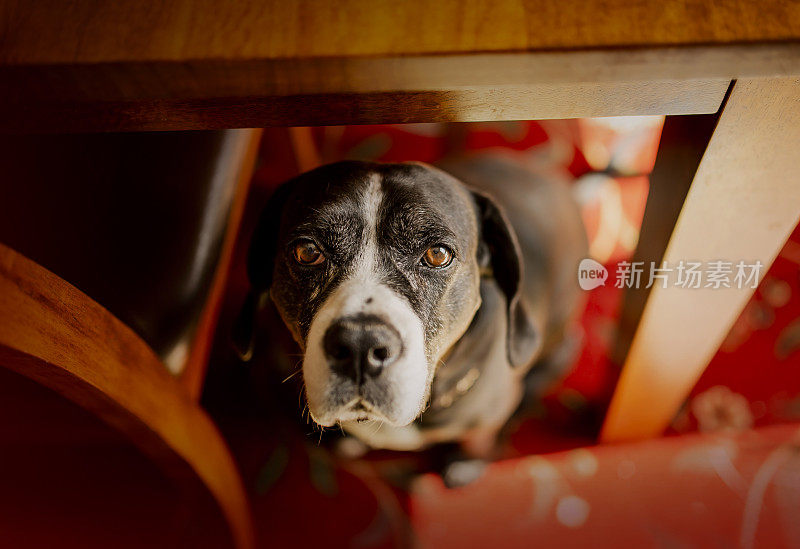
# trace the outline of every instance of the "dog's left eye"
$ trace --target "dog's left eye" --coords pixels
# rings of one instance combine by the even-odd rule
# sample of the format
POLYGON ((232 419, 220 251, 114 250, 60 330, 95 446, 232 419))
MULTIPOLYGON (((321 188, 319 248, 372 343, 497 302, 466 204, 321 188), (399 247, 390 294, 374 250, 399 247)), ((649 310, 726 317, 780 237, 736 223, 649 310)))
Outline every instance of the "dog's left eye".
POLYGON ((427 249, 422 258, 422 261, 426 266, 434 268, 443 268, 448 266, 452 262, 453 256, 453 252, 445 246, 441 245, 436 245, 427 249))
POLYGON ((326 259, 317 245, 310 241, 303 241, 296 244, 294 251, 294 257, 297 262, 302 265, 317 265, 322 263, 326 259))

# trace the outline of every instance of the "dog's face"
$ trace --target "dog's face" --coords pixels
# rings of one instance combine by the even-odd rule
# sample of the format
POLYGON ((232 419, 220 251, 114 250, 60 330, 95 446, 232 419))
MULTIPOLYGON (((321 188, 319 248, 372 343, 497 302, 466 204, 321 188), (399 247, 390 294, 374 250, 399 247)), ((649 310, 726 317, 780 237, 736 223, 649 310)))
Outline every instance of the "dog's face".
POLYGON ((519 283, 519 256, 506 223, 498 216, 502 229, 487 228, 486 204, 448 174, 421 164, 378 164, 346 162, 325 166, 296 178, 280 188, 266 209, 252 241, 248 269, 255 291, 267 291, 304 354, 302 369, 311 417, 323 427, 354 420, 380 420, 399 427, 411 423, 424 408, 436 366, 443 354, 464 334, 480 304, 479 286, 482 269, 510 270, 509 305, 515 302, 519 283), (499 235, 500 244, 486 243, 488 233, 499 235), (492 255, 511 265, 498 266, 492 255))

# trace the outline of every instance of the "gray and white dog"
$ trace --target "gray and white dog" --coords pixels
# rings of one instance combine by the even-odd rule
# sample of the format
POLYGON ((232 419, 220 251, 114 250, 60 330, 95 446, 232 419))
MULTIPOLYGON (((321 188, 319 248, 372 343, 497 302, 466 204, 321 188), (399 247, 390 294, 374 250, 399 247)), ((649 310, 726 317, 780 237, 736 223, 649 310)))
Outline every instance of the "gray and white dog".
MULTIPOLYGON (((496 157, 457 160, 441 169, 420 163, 385 164, 349 161, 323 166, 287 182, 276 191, 262 214, 249 249, 248 270, 253 296, 243 318, 250 316, 259 297, 268 295, 303 353, 302 371, 311 418, 321 426, 338 425, 370 447, 415 451, 440 442, 458 442, 470 455, 484 457, 530 387, 540 388, 557 376, 566 356, 567 335, 581 301, 576 276, 579 261, 586 256, 586 235, 568 186, 532 174, 516 162, 496 157)), ((252 349, 251 327, 237 337, 244 356, 252 349)))

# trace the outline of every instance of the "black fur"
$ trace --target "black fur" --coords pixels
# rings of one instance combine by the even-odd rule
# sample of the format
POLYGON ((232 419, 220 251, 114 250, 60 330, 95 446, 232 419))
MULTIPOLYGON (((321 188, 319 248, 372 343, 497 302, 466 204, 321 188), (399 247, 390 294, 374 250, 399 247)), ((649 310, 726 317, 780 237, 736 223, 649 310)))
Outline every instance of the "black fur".
MULTIPOLYGON (((536 336, 518 299, 520 275, 519 250, 509 225, 488 197, 474 193, 475 206, 473 212, 465 212, 436 172, 418 164, 378 164, 359 162, 342 162, 318 168, 289 181, 278 189, 263 212, 252 239, 248 259, 248 272, 254 294, 269 291, 275 278, 281 280, 281 290, 270 295, 302 346, 316 312, 349 271, 363 243, 364 223, 358 199, 359 193, 367 184, 371 173, 381 173, 383 198, 379 213, 378 240, 384 282, 407 299, 423 323, 428 341, 436 336, 449 315, 455 315, 458 304, 441 302, 450 285, 451 295, 467 282, 453 279, 448 269, 432 269, 420 265, 420 257, 431 245, 446 244, 454 253, 456 261, 468 260, 467 253, 479 254, 469 242, 470 226, 464 216, 477 216, 493 269, 509 301, 509 318, 512 325, 509 341, 509 358, 513 364, 520 364, 535 346, 536 336), (329 259, 322 267, 296 265, 291 256, 294 243, 305 238, 314 240, 329 259)), ((247 302, 243 317, 253 315, 252 303, 247 302)), ((253 323, 239 321, 243 330, 252 329, 253 323)), ((236 337, 236 341, 252 341, 248 335, 236 337)), ((241 355, 246 355, 247 347, 239 346, 241 355)))

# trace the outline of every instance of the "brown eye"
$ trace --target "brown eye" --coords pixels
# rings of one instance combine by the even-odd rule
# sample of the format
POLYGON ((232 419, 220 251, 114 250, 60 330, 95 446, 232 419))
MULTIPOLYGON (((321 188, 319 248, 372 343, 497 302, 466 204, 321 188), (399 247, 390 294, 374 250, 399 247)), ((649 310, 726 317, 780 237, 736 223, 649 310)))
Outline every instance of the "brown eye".
POLYGON ((435 268, 443 268, 447 266, 452 262, 453 254, 450 249, 444 246, 439 245, 428 248, 422 258, 425 265, 435 268))
POLYGON ((316 244, 310 241, 304 241, 297 244, 294 249, 294 257, 297 262, 302 265, 316 265, 320 264, 326 259, 316 244))

